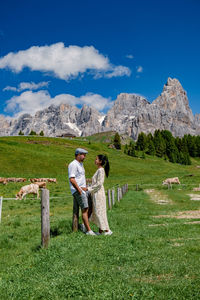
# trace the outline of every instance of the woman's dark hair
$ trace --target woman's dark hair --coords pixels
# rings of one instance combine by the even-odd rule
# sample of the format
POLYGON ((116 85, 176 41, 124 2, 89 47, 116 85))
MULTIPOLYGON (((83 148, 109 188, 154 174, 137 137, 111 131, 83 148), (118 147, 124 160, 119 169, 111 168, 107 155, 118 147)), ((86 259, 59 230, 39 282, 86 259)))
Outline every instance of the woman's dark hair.
POLYGON ((103 166, 105 170, 106 177, 108 177, 109 173, 110 167, 109 163, 108 158, 106 155, 97 155, 97 156, 101 162, 101 166, 103 166))

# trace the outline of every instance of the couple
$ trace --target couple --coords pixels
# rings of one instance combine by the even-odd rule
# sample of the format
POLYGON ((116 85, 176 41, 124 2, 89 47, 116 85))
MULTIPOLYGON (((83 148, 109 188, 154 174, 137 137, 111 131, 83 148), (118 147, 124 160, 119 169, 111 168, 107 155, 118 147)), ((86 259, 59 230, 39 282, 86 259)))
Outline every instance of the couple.
POLYGON ((90 187, 86 187, 85 168, 84 170, 83 162, 88 152, 84 149, 78 147, 75 151, 75 159, 70 163, 68 167, 68 171, 70 187, 74 200, 74 209, 80 206, 81 207, 83 224, 82 223, 82 228, 86 235, 109 235, 113 234, 109 227, 107 219, 106 206, 106 198, 103 184, 105 173, 108 178, 109 170, 109 163, 107 157, 103 155, 98 155, 95 160, 95 163, 97 167, 97 170, 92 178, 92 183, 90 187), (98 233, 93 232, 90 227, 89 220, 95 224, 96 224, 99 229, 98 233), (91 194, 92 198, 92 205, 88 203, 88 199, 91 194))

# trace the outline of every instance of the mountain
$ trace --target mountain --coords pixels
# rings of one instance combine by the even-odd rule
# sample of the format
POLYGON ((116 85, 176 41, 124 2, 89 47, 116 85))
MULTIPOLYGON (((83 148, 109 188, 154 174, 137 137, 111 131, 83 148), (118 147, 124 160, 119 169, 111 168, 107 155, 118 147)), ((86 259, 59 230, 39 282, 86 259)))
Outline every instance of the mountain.
POLYGON ((109 112, 108 112, 103 124, 107 130, 116 130, 121 133, 126 132, 130 136, 136 139, 139 133, 142 131, 146 133, 153 132, 157 129, 165 129, 171 131, 174 136, 182 136, 185 134, 190 134, 195 135, 200 134, 200 115, 193 116, 192 112, 189 106, 187 95, 180 83, 177 79, 168 78, 167 82, 164 86, 163 90, 160 96, 151 103, 150 103, 143 97, 133 94, 120 94, 109 112))
POLYGON ((112 107, 105 116, 100 113, 95 109, 84 105, 81 109, 67 104, 62 104, 58 106, 53 105, 43 110, 39 111, 33 116, 27 114, 21 115, 18 119, 9 121, 4 117, 0 115, 0 135, 18 135, 20 129, 26 136, 32 130, 38 133, 43 130, 46 136, 61 136, 65 134, 69 134, 77 136, 87 136, 95 133, 107 131, 118 131, 120 134, 125 133, 134 139, 137 139, 139 133, 142 131, 146 133, 153 132, 157 129, 165 129, 171 131, 174 136, 182 136, 185 134, 200 135, 200 113, 194 116, 189 106, 187 95, 180 83, 177 79, 168 78, 167 82, 164 86, 163 90, 160 96, 151 103, 147 101, 144 97, 134 94, 123 93, 118 96, 112 107))

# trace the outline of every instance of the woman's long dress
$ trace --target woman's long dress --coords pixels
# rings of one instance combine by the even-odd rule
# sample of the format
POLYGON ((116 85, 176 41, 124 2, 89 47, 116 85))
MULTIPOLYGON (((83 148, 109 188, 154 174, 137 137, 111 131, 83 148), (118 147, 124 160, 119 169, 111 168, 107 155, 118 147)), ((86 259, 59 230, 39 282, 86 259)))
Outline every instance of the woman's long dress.
POLYGON ((102 168, 102 167, 97 170, 92 178, 92 184, 89 188, 88 186, 88 191, 91 192, 93 201, 93 209, 91 217, 90 216, 90 221, 91 221, 95 224, 102 230, 109 230, 108 219, 107 221, 106 204, 106 197, 103 184, 104 183, 105 173, 104 168, 102 168))

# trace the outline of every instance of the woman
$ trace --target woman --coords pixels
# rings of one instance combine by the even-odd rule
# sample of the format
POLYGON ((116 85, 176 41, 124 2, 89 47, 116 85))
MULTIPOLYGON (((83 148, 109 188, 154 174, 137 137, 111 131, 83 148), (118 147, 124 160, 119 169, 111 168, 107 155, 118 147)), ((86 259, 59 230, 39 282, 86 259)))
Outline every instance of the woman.
POLYGON ((99 227, 99 234, 109 235, 113 234, 109 227, 107 218, 106 207, 106 197, 103 184, 105 175, 105 173, 108 178, 110 166, 109 168, 109 162, 107 156, 103 155, 98 155, 95 160, 95 163, 97 167, 97 170, 92 178, 92 184, 89 188, 88 186, 88 191, 91 192, 93 201, 93 209, 92 214, 90 220, 91 221, 99 227))

